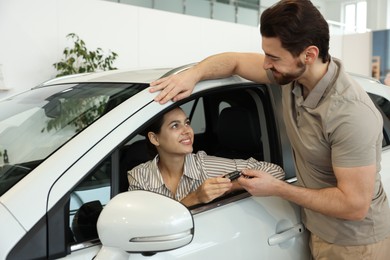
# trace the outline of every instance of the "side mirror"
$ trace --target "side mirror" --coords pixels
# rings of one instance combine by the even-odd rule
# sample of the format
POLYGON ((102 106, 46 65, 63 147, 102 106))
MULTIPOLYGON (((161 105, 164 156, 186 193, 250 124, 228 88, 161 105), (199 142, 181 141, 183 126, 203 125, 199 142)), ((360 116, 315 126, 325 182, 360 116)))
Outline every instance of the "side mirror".
POLYGON ((102 248, 95 259, 123 259, 128 259, 127 253, 135 253, 152 254, 161 251, 172 250, 189 244, 193 240, 194 227, 192 215, 186 207, 180 203, 170 198, 151 192, 138 190, 120 193, 109 201, 102 211, 98 219, 97 226, 98 235, 102 244, 102 248))

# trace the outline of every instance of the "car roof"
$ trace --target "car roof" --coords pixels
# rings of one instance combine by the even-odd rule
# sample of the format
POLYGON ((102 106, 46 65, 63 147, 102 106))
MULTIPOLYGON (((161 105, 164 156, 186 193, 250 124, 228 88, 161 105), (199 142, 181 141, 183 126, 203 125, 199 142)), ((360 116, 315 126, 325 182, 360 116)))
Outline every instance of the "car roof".
POLYGON ((390 87, 383 84, 378 80, 374 78, 360 75, 358 74, 353 73, 349 73, 367 92, 381 96, 390 99, 390 87))
POLYGON ((122 69, 120 70, 116 70, 102 71, 97 73, 95 72, 79 74, 75 74, 56 78, 49 80, 36 87, 42 87, 50 85, 62 84, 73 83, 79 83, 81 82, 86 83, 97 82, 102 83, 106 82, 115 83, 150 83, 155 80, 162 77, 178 73, 191 67, 197 63, 190 63, 179 67, 173 68, 164 68, 144 69, 126 70, 122 69))
MULTIPOLYGON (((176 74, 191 67, 196 63, 193 63, 174 68, 156 68, 152 69, 116 70, 104 71, 97 73, 89 73, 77 74, 51 79, 36 87, 43 87, 53 85, 71 83, 92 83, 97 82, 102 83, 106 82, 115 83, 143 83, 148 84, 157 79, 172 74, 176 74)), ((362 85, 365 90, 371 93, 386 97, 390 97, 390 88, 373 78, 360 75, 353 73, 349 73, 356 81, 362 85)), ((234 78, 225 79, 226 83, 231 82, 234 78)))
POLYGON ((41 84, 40 87, 51 85, 73 83, 78 83, 82 82, 87 83, 98 82, 102 83, 106 82, 115 83, 122 83, 126 82, 137 83, 149 83, 159 78, 163 75, 167 73, 173 69, 170 68, 155 68, 157 69, 131 70, 115 70, 105 71, 97 73, 89 73, 77 74, 66 76, 61 77, 49 80, 41 84))

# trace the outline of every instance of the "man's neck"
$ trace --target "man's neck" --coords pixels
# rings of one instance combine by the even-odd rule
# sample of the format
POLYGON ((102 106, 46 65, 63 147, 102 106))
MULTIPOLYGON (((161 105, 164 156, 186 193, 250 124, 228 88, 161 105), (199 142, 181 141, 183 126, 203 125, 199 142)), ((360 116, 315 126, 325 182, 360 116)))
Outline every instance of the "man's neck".
POLYGON ((298 82, 303 86, 302 93, 304 98, 306 98, 309 94, 323 77, 326 73, 328 69, 329 62, 323 64, 321 60, 317 60, 316 63, 312 64, 313 65, 308 66, 307 70, 302 77, 302 78, 298 79, 298 82))

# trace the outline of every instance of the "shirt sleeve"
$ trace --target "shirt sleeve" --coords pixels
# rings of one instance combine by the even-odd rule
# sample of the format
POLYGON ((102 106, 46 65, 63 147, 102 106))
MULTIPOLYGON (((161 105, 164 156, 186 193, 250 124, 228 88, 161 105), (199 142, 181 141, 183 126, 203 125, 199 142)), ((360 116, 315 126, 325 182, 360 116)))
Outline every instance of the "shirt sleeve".
POLYGON ((236 170, 240 171, 246 169, 251 169, 260 170, 264 172, 268 173, 279 179, 285 179, 285 173, 283 169, 279 166, 275 164, 263 161, 258 161, 254 158, 250 158, 246 160, 240 159, 230 159, 221 157, 211 156, 205 154, 203 155, 202 166, 206 172, 209 177, 219 177, 225 174, 236 170))
POLYGON ((150 187, 149 187, 152 183, 156 181, 155 175, 151 174, 153 173, 153 161, 148 161, 137 166, 127 172, 127 176, 129 185, 128 191, 135 190, 150 190, 150 187))
POLYGON ((253 158, 249 158, 248 160, 235 159, 238 166, 238 170, 249 169, 259 170, 270 174, 274 176, 275 178, 283 180, 285 179, 285 173, 283 169, 278 165, 269 162, 261 161, 257 161, 257 160, 253 158))
POLYGON ((381 142, 382 134, 382 119, 378 113, 378 112, 368 105, 357 101, 351 101, 338 104, 338 117, 328 122, 327 126, 327 130, 332 152, 332 162, 334 166, 343 167, 350 167, 365 166, 376 163, 377 152, 377 146, 378 142, 381 142))

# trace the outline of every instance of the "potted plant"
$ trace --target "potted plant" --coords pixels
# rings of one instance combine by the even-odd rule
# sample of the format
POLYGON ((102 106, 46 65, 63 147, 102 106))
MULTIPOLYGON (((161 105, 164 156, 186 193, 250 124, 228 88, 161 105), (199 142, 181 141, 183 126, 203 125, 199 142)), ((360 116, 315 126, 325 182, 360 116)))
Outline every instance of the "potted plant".
POLYGON ((114 70, 113 63, 116 59, 118 57, 117 53, 113 52, 110 50, 106 56, 102 49, 98 48, 94 51, 88 50, 85 43, 79 36, 74 33, 71 33, 66 36, 73 41, 73 47, 66 47, 63 52, 64 58, 59 62, 52 64, 58 72, 56 77, 68 75, 81 73, 92 72, 102 70, 114 70))

